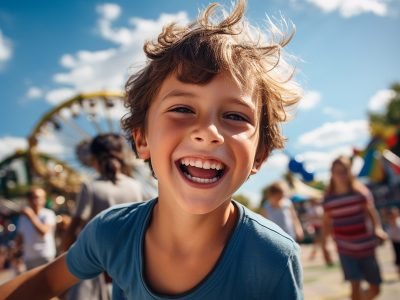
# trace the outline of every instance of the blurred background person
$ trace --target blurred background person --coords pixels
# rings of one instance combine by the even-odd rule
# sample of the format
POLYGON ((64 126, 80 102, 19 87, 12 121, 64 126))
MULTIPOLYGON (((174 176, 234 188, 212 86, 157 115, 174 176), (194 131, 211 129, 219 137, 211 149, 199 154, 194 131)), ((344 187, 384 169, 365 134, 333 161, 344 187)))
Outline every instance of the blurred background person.
POLYGON ((42 188, 34 186, 29 189, 27 194, 28 206, 23 208, 18 222, 16 240, 16 244, 22 245, 22 258, 27 270, 28 270, 51 261, 55 258, 56 252, 55 234, 56 222, 56 216, 53 211, 44 207, 46 202, 46 191, 42 188))
MULTIPOLYGON (((123 203, 138 202, 143 200, 142 195, 141 186, 138 181, 127 175, 131 172, 128 168, 124 154, 124 140, 120 135, 112 133, 100 134, 93 139, 90 145, 90 150, 93 160, 93 165, 99 175, 92 180, 83 183, 79 194, 77 198, 77 205, 76 210, 67 229, 61 246, 62 251, 66 251, 73 243, 79 233, 88 221, 102 211, 114 205, 123 203)), ((85 280, 71 288, 66 295, 66 299, 80 300, 103 299, 110 299, 110 294, 106 282, 110 280, 103 275, 91 280, 85 280)))
POLYGON ((287 233, 294 239, 299 242, 303 240, 304 236, 304 232, 296 211, 290 199, 285 196, 285 189, 282 183, 278 182, 275 182, 268 187, 264 192, 264 198, 261 214, 278 225, 287 233))
POLYGON ((379 217, 374 205, 374 201, 372 195, 366 186, 355 179, 351 172, 351 160, 347 157, 341 156, 334 160, 331 166, 331 176, 329 184, 326 191, 323 205, 324 209, 323 226, 323 242, 325 243, 328 235, 331 234, 336 245, 341 265, 345 280, 350 281, 351 285, 351 299, 355 300, 364 299, 373 299, 380 293, 380 285, 382 281, 379 266, 375 254, 375 250, 380 241, 386 240, 387 236, 383 230, 381 224, 379 217), (366 293, 366 298, 364 298, 361 288, 361 283, 364 279, 370 284, 366 293))
POLYGON ((306 209, 305 220, 307 227, 311 231, 313 238, 313 246, 310 252, 309 260, 314 260, 319 249, 321 249, 326 266, 332 266, 333 264, 330 254, 327 249, 325 243, 322 243, 322 227, 323 213, 324 213, 322 205, 322 200, 318 198, 311 197, 307 203, 306 209))
POLYGON ((394 263, 396 267, 399 278, 400 278, 400 213, 399 208, 395 207, 389 207, 384 210, 384 215, 386 223, 386 231, 391 242, 393 248, 394 258, 394 263))

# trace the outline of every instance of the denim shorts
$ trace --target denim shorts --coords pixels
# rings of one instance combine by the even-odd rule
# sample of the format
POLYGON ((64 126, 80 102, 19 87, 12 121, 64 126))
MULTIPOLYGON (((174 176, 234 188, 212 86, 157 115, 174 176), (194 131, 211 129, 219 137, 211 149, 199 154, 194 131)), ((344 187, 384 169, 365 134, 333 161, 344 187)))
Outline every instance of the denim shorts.
POLYGON ((379 266, 375 257, 376 256, 371 256, 360 258, 356 258, 341 254, 339 256, 343 271, 345 280, 352 281, 358 281, 365 280, 371 284, 378 285, 382 282, 379 266))

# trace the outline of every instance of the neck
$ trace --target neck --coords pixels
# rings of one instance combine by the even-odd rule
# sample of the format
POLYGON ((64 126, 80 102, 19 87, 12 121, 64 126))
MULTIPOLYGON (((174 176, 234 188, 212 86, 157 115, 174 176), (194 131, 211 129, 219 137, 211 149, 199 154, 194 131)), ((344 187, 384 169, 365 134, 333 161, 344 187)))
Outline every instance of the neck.
POLYGON ((238 214, 237 208, 230 202, 222 205, 214 211, 205 215, 194 215, 186 214, 176 209, 171 210, 159 201, 155 206, 153 211, 151 223, 148 229, 148 234, 167 251, 192 252, 199 251, 210 246, 210 241, 217 241, 224 246, 232 231, 236 223, 238 214))
POLYGON ((350 192, 351 190, 351 188, 347 186, 343 185, 337 185, 335 188, 335 194, 345 194, 350 192))

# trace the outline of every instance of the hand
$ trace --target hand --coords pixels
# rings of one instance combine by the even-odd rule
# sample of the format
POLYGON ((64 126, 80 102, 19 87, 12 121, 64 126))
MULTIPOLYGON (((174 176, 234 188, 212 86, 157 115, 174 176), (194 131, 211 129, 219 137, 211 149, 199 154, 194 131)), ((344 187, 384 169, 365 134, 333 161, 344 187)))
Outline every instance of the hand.
POLYGON ((298 242, 300 242, 304 240, 304 233, 302 229, 303 228, 297 228, 295 234, 297 243, 298 242))
POLYGON ((388 239, 388 236, 385 231, 381 228, 376 228, 374 234, 375 232, 375 236, 379 239, 379 241, 381 244, 386 240, 388 239))
POLYGON ((24 215, 31 219, 32 218, 35 216, 35 213, 32 208, 27 206, 28 207, 24 207, 21 212, 24 215))

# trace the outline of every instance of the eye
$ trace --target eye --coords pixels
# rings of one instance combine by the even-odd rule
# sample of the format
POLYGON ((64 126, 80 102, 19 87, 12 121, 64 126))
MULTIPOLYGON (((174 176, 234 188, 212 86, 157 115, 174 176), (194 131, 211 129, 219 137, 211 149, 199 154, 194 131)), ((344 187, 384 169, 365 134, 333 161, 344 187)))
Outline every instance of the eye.
POLYGON ((191 109, 185 106, 177 106, 173 107, 168 110, 169 112, 184 113, 194 113, 191 109))
POLYGON ((248 118, 248 117, 245 116, 239 113, 226 113, 224 116, 224 118, 234 121, 246 122, 250 122, 248 118))

